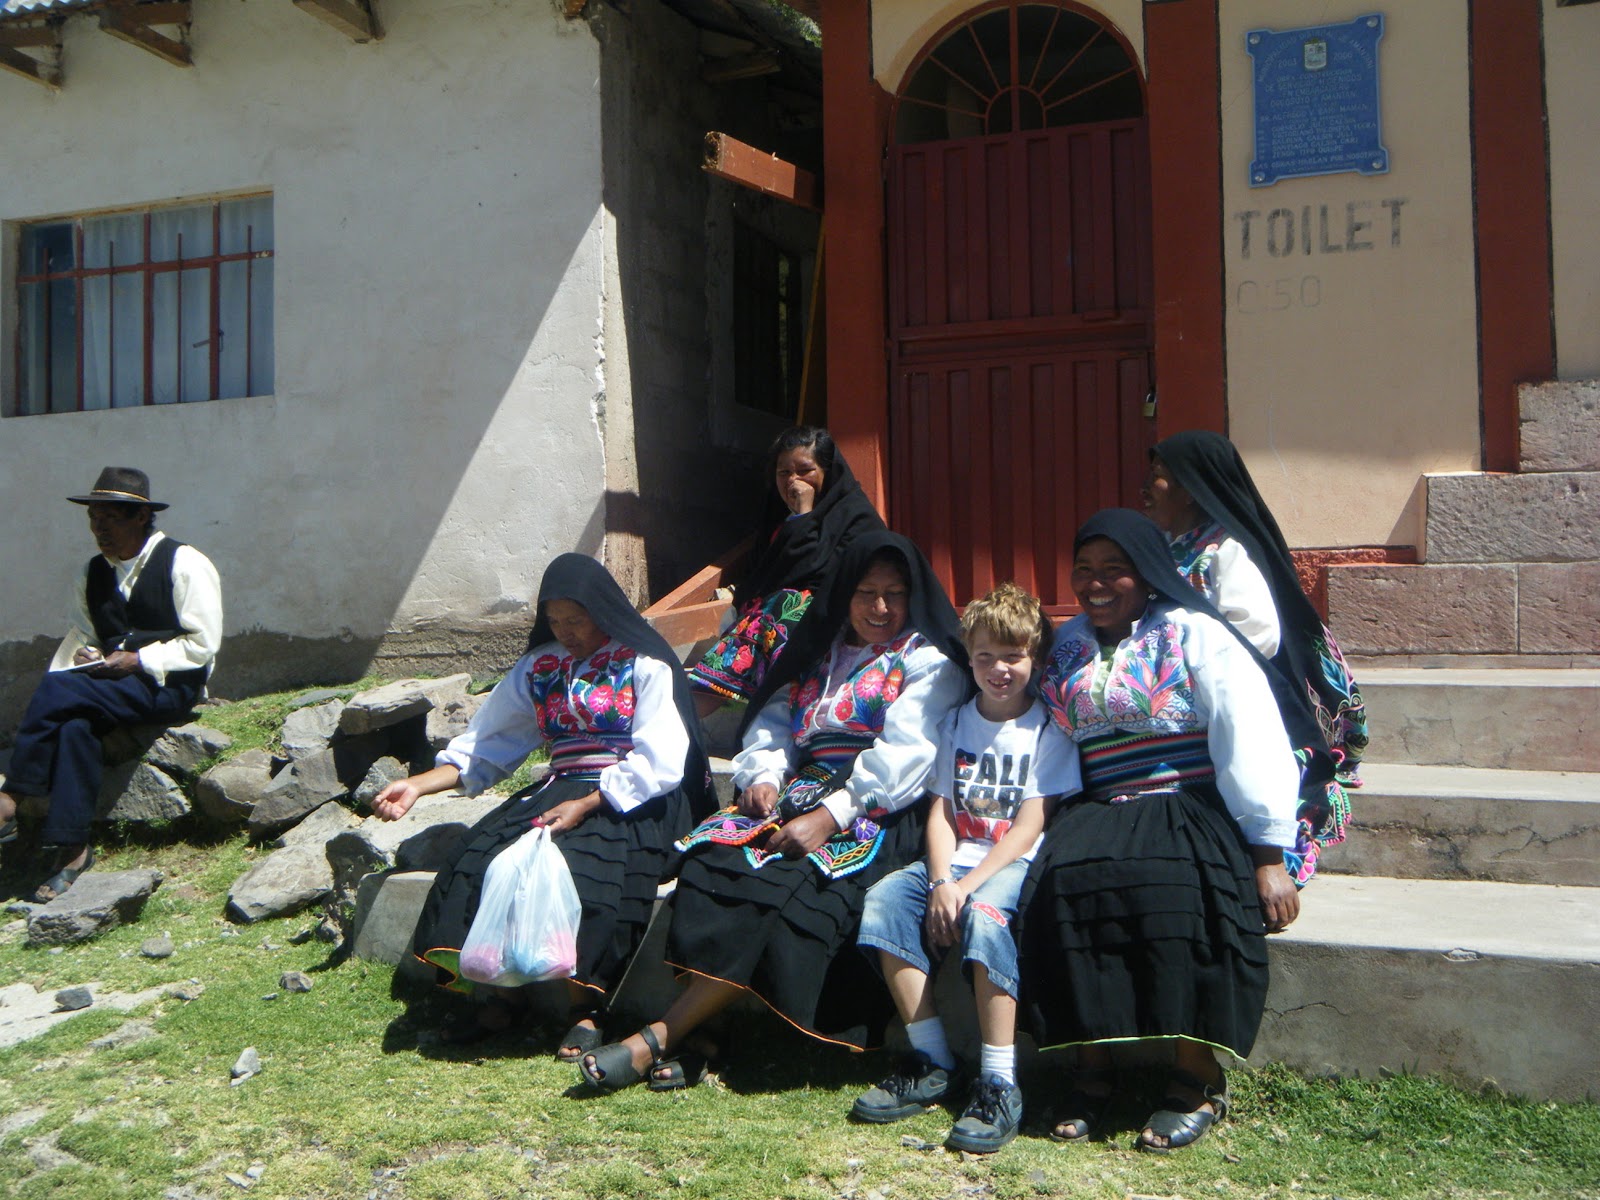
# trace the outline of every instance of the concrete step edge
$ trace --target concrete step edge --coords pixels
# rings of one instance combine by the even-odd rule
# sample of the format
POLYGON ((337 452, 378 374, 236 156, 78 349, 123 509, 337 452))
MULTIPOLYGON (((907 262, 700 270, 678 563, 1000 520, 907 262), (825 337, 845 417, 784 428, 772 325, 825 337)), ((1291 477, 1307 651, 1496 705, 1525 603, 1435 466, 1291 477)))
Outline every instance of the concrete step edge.
POLYGON ((1327 875, 1318 877, 1301 895, 1301 917, 1272 943, 1336 946, 1420 953, 1600 965, 1600 889, 1559 885, 1327 875))
POLYGON ((1352 804, 1359 807, 1364 798, 1417 798, 1570 803, 1600 806, 1600 772, 1522 770, 1506 768, 1364 762, 1360 770, 1365 786, 1351 791, 1352 804))

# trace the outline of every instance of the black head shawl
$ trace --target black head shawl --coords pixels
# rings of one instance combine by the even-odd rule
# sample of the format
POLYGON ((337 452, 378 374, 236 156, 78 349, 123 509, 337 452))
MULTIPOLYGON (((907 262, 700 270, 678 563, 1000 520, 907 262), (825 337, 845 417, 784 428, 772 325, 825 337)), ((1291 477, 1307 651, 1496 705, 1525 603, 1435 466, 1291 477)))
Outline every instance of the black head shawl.
POLYGON ((825 590, 842 552, 859 534, 884 527, 882 520, 867 498, 841 452, 836 451, 832 465, 826 470, 822 491, 810 513, 793 517, 774 488, 772 463, 766 476, 766 497, 753 562, 736 587, 737 598, 742 603, 782 588, 825 590))
POLYGON ((911 541, 884 528, 861 534, 851 542, 836 571, 824 605, 813 604, 796 627, 783 652, 751 698, 739 731, 740 737, 771 697, 820 662, 847 621, 851 597, 874 557, 882 553, 899 558, 909 586, 907 628, 914 629, 963 669, 968 661, 961 637, 960 620, 928 561, 911 541))
MULTIPOLYGON (((1280 623, 1280 648, 1273 661, 1289 678, 1314 684, 1321 676, 1316 645, 1324 636, 1322 619, 1303 592, 1288 545, 1234 445, 1225 436, 1207 431, 1185 431, 1159 442, 1150 453, 1166 465, 1174 480, 1187 491, 1208 518, 1222 525, 1229 535, 1237 539, 1267 580, 1280 623)), ((1335 712, 1342 697, 1328 697, 1335 712)))
POLYGON ((1085 542, 1100 536, 1117 543, 1160 604, 1201 612, 1222 624, 1260 666, 1271 687, 1292 747, 1313 747, 1315 761, 1303 767, 1304 781, 1332 779, 1334 764, 1314 713, 1297 680, 1293 682, 1268 660, 1176 569, 1167 537, 1149 517, 1129 509, 1105 509, 1088 519, 1074 537, 1074 555, 1085 542))
POLYGON ((634 607, 609 572, 592 558, 576 553, 563 553, 550 562, 542 578, 537 598, 535 622, 528 638, 528 650, 555 640, 546 614, 549 600, 566 599, 581 605, 604 634, 641 655, 666 664, 672 671, 674 702, 691 740, 684 767, 683 786, 696 817, 712 812, 716 804, 710 788, 703 734, 682 665, 664 639, 634 607))

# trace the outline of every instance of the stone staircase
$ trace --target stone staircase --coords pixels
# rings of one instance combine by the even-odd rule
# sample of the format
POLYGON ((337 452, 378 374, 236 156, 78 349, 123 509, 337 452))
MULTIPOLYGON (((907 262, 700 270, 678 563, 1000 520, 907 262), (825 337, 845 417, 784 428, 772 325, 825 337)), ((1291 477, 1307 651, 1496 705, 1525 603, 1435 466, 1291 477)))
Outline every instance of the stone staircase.
POLYGON ((1439 1073, 1536 1097, 1582 1101, 1600 1091, 1600 735, 1600 382, 1524 387, 1521 472, 1428 475, 1424 542, 1416 565, 1352 565, 1329 569, 1330 622, 1356 666, 1375 739, 1346 844, 1330 849, 1292 930, 1273 941, 1273 979, 1266 1018, 1253 1057, 1313 1071, 1439 1073))

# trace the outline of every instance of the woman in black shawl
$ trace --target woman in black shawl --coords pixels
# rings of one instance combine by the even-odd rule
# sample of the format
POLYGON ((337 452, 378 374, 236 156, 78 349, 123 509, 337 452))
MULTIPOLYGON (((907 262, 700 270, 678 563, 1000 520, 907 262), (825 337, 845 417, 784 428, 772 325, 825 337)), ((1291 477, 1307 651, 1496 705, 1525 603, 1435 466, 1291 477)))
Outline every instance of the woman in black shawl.
POLYGON ((748 989, 796 1027, 822 1040, 859 1048, 878 1037, 894 1008, 866 958, 852 951, 864 897, 870 885, 920 852, 925 781, 935 756, 939 721, 965 694, 966 674, 956 615, 924 558, 910 542, 886 531, 863 534, 850 545, 823 608, 813 608, 748 708, 733 772, 739 802, 705 821, 678 844, 686 851, 674 900, 665 958, 689 977, 687 986, 662 1017, 625 1041, 604 1047, 580 1063, 584 1078, 607 1091, 638 1082, 648 1074, 654 1091, 683 1086, 691 1072, 668 1056, 694 1028, 748 989))
MULTIPOLYGON (((458 787, 472 795, 509 775, 540 745, 550 748, 550 773, 484 817, 466 836, 460 859, 436 878, 414 935, 414 954, 438 969, 441 984, 454 991, 471 991, 474 985, 461 974, 460 951, 476 912, 486 872, 494 856, 537 826, 550 830, 570 869, 582 906, 575 973, 570 985, 573 1026, 564 1037, 556 1057, 571 1062, 603 1040, 598 1027, 607 994, 620 979, 645 932, 660 881, 667 874, 672 837, 712 805, 706 761, 687 683, 672 650, 635 610, 605 568, 585 555, 563 554, 551 562, 541 582, 528 650, 491 693, 464 733, 451 741, 430 771, 389 785, 374 799, 374 811, 385 820, 399 819, 423 795, 458 787)), ((461 1041, 506 1027, 511 1015, 504 1005, 485 1007, 476 1023, 461 1024, 451 1031, 461 1041)))
POLYGON ((1072 586, 1084 610, 1059 630, 1040 690, 1053 719, 1079 747, 1085 789, 1065 802, 1049 826, 1025 887, 1019 941, 1024 1006, 1040 1048, 1078 1044, 1083 1069, 1051 1134, 1060 1141, 1087 1138, 1103 1115, 1111 1094, 1109 1044, 1140 1039, 1167 1039, 1175 1052, 1170 1094, 1146 1123, 1138 1148, 1163 1152, 1195 1141, 1227 1110, 1226 1082, 1212 1049, 1248 1055, 1262 1015, 1268 981, 1264 933, 1281 931, 1297 917, 1300 903, 1281 856, 1295 835, 1294 784, 1300 773, 1290 742, 1315 731, 1274 693, 1274 680, 1261 655, 1177 574, 1161 531, 1139 513, 1117 508, 1092 517, 1075 535, 1072 586))
POLYGON ((1144 491, 1146 511, 1169 537, 1178 568, 1297 687, 1315 714, 1320 738, 1309 748, 1330 752, 1338 770, 1335 778, 1324 783, 1307 782, 1301 793, 1297 844, 1287 857, 1288 870, 1302 885, 1313 876, 1321 848, 1343 841, 1350 807, 1345 788, 1360 786, 1359 766, 1368 744, 1367 719, 1361 694, 1335 639, 1303 591, 1288 545, 1234 445, 1225 436, 1207 431, 1186 431, 1163 440, 1151 450, 1151 472, 1144 491))
POLYGON ((782 433, 770 447, 768 477, 775 484, 766 494, 753 561, 736 586, 737 621, 689 672, 701 716, 707 716, 729 699, 747 699, 755 693, 818 592, 824 592, 843 552, 859 533, 884 528, 880 517, 867 499, 826 429, 798 425, 782 433))

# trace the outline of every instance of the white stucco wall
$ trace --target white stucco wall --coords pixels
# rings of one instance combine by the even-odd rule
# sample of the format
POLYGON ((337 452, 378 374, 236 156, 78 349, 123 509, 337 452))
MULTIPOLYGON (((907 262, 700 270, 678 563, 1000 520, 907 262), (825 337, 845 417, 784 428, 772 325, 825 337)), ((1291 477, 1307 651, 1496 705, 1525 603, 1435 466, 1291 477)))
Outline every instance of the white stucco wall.
POLYGON ((1600 5, 1557 7, 1554 0, 1545 0, 1543 17, 1550 170, 1552 251, 1558 377, 1565 379, 1600 379, 1600 136, 1594 127, 1600 104, 1600 5))
MULTIPOLYGON (((228 631, 368 639, 423 623, 476 618, 525 605, 546 560, 563 550, 599 551, 604 527, 604 454, 594 410, 602 363, 601 137, 597 48, 587 25, 562 21, 552 4, 510 0, 384 0, 384 40, 360 46, 290 4, 195 0, 192 69, 177 69, 75 17, 67 24, 64 89, 56 95, 11 75, 0 76, 0 220, 10 221, 270 188, 276 229, 276 395, 203 404, 0 420, 0 543, 12 549, 0 585, 0 644, 60 633, 60 595, 91 549, 80 510, 60 498, 88 486, 104 463, 142 466, 172 507, 162 526, 209 553, 225 577, 228 631), (17 570, 16 547, 27 547, 27 570, 17 570)), ((0 341, 0 381, 14 387, 10 311, 0 341)), ((10 248, 0 309, 15 306, 10 248)))
POLYGON ((1229 430, 1292 546, 1416 544, 1419 534, 1415 493, 1421 474, 1480 467, 1479 405, 1466 11, 1456 0, 1413 0, 1389 7, 1378 58, 1382 132, 1391 170, 1375 177, 1346 173, 1283 180, 1269 187, 1248 186, 1254 139, 1251 59, 1246 50, 1246 31, 1342 23, 1378 9, 1353 1, 1310 6, 1286 0, 1231 0, 1221 8, 1220 47, 1229 430))

